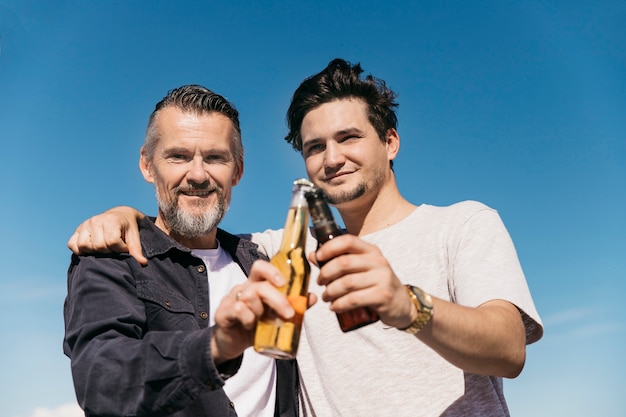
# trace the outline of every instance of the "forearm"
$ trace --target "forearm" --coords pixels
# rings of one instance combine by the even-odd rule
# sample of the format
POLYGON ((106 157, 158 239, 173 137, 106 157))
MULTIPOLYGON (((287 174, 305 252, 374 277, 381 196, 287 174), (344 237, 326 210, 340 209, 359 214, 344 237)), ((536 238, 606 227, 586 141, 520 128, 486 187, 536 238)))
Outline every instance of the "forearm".
POLYGON ((521 372, 525 361, 525 331, 521 316, 516 307, 506 301, 496 300, 488 302, 476 308, 465 307, 433 297, 434 315, 430 322, 417 334, 418 338, 455 366, 472 373, 513 378, 521 372))

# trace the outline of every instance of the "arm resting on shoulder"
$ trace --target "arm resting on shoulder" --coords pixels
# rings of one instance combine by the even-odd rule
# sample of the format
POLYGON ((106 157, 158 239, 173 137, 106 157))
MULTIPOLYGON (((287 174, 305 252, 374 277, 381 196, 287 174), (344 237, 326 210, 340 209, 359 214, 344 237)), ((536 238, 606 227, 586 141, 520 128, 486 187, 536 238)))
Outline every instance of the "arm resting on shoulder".
POLYGON ((81 255, 96 253, 128 253, 132 256, 142 265, 147 265, 147 260, 143 254, 139 236, 138 223, 146 216, 141 212, 129 206, 118 206, 90 218, 79 225, 68 241, 68 247, 74 254, 81 255))

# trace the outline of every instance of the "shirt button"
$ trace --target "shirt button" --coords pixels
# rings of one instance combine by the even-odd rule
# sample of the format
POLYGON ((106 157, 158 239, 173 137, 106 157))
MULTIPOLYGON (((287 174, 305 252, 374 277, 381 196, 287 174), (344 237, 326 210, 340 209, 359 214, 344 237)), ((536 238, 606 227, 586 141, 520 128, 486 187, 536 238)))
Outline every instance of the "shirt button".
POLYGON ((206 320, 208 317, 208 313, 206 312, 201 312, 200 314, 200 318, 204 320, 206 320))
POLYGON ((204 265, 200 265, 197 267, 197 271, 200 273, 206 272, 205 271, 205 267, 204 265))
POLYGON ((165 304, 166 307, 171 308, 172 306, 171 302, 166 300, 164 304, 165 304))

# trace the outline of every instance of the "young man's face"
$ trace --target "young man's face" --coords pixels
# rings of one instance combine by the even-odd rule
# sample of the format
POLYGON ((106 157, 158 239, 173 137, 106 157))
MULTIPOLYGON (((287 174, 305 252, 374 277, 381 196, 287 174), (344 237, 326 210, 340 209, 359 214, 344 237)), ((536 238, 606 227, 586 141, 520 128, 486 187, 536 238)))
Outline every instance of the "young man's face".
POLYGON ((232 187, 238 183, 243 173, 243 166, 235 159, 232 140, 234 129, 232 121, 220 113, 198 114, 186 112, 174 107, 167 107, 160 112, 155 123, 160 135, 152 161, 148 161, 142 153, 140 164, 143 174, 147 181, 154 183, 159 205, 159 218, 156 223, 167 231, 191 238, 202 236, 217 226, 228 208, 231 197, 232 187))
POLYGON ((390 161, 395 158, 397 147, 389 144, 389 135, 393 136, 391 140, 398 139, 395 130, 391 129, 386 143, 382 142, 367 116, 367 106, 361 99, 347 98, 323 104, 308 112, 304 118, 301 126, 302 150, 308 176, 315 185, 324 190, 330 203, 338 207, 360 199, 364 196, 365 201, 374 197, 391 174, 390 161))

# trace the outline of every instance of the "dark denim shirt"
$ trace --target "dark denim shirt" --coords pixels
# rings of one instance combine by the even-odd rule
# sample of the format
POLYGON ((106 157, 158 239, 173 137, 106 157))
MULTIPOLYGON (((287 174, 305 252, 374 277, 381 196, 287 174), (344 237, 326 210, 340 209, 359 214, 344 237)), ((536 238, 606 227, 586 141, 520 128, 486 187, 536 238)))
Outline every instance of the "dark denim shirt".
MULTIPOLYGON (((209 327, 209 289, 206 267, 200 259, 192 255, 190 250, 176 242, 156 227, 152 219, 146 218, 140 224, 141 243, 149 264, 143 268, 128 254, 73 256, 68 272, 68 293, 64 306, 65 329, 64 352, 70 359, 77 400, 88 416, 160 416, 193 417, 237 416, 232 404, 223 390, 224 378, 235 373, 241 362, 241 357, 216 367, 212 359, 210 342, 213 329, 209 327)), ((297 416, 297 370, 295 361, 277 361, 277 393, 276 416, 297 416)), ((218 229, 218 240, 247 275, 254 260, 264 257, 253 243, 218 229)))

